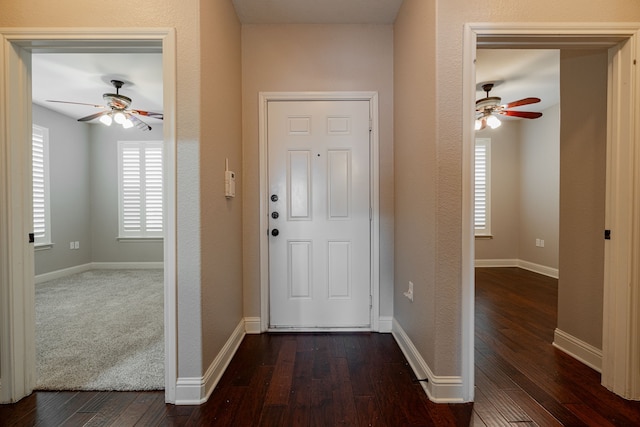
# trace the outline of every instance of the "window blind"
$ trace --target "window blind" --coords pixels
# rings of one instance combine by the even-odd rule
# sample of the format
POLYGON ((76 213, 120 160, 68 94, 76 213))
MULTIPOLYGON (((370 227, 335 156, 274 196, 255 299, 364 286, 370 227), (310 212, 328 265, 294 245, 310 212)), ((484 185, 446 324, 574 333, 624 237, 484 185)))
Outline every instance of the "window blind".
POLYGON ((34 245, 51 244, 50 215, 49 184, 49 138, 48 129, 37 125, 33 125, 32 130, 32 188, 33 210, 33 230, 35 239, 34 245))
POLYGON ((163 155, 162 142, 157 141, 131 142, 119 142, 120 212, 120 237, 162 237, 163 233, 163 155))
POLYGON ((491 235, 490 222, 490 139, 477 139, 475 146, 475 170, 474 199, 474 226, 476 235, 491 235))

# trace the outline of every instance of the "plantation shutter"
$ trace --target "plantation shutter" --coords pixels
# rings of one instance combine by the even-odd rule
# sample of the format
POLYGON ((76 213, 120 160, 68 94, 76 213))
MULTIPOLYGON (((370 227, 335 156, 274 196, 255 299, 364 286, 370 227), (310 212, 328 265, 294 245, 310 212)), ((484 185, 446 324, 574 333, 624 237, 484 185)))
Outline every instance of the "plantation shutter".
POLYGON ((158 141, 150 142, 119 142, 120 196, 120 237, 163 237, 163 158, 162 143, 158 141))
POLYGON ((490 226, 490 139, 477 139, 475 146, 475 171, 474 226, 476 235, 491 235, 490 226))
POLYGON ((33 221, 34 243, 36 245, 51 244, 50 217, 49 182, 49 142, 48 129, 33 124, 32 131, 32 176, 33 221))

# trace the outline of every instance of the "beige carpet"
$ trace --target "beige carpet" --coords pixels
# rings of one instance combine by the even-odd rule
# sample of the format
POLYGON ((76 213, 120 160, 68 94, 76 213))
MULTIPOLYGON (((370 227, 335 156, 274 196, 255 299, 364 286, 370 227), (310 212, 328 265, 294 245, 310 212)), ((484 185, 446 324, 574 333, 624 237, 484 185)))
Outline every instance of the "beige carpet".
POLYGON ((159 269, 147 270, 93 270, 42 283, 36 285, 36 342, 37 390, 156 390, 164 388, 163 278, 163 271, 159 269))

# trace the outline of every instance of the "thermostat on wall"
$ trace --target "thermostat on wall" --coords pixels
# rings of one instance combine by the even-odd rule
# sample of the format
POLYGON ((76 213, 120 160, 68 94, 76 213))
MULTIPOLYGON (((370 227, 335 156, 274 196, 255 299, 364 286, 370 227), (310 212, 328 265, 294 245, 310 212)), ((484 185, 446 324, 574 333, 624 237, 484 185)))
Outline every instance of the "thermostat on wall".
POLYGON ((226 159, 225 172, 225 197, 231 198, 235 197, 235 173, 228 170, 228 159, 226 159))

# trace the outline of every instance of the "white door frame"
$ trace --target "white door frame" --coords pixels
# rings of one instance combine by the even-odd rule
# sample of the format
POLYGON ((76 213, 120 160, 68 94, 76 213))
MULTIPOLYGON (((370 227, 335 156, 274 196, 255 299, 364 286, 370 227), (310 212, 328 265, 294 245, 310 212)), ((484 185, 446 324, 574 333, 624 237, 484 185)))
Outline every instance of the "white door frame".
POLYGON ((475 55, 477 46, 492 48, 610 48, 608 87, 608 103, 606 228, 612 230, 612 240, 605 243, 605 278, 603 316, 603 351, 602 384, 614 392, 628 399, 640 399, 640 368, 637 363, 640 358, 640 216, 637 208, 640 204, 640 136, 640 67, 633 65, 640 56, 640 24, 636 23, 470 23, 465 25, 463 60, 463 191, 462 318, 462 376, 467 400, 473 400, 474 308, 473 160, 475 104, 475 55))
POLYGON ((379 150, 378 127, 378 92, 259 92, 259 147, 260 169, 260 285, 261 300, 260 332, 266 332, 269 327, 269 274, 268 225, 268 199, 269 195, 268 178, 267 115, 268 101, 352 101, 359 100, 368 101, 370 105, 371 128, 370 137, 370 184, 372 217, 371 222, 371 284, 372 306, 371 311, 370 330, 379 331, 379 290, 380 286, 379 273, 379 223, 379 150))
POLYGON ((0 28, 0 130, 0 195, 0 259, 0 359, 0 403, 14 402, 32 392, 36 382, 35 357, 35 336, 33 248, 27 241, 27 235, 32 230, 31 217, 31 153, 30 144, 32 123, 31 108, 31 52, 133 52, 163 52, 163 62, 165 178, 164 293, 165 297, 164 316, 165 342, 165 401, 174 403, 177 371, 176 227, 175 177, 176 173, 176 41, 175 30, 170 28, 125 29, 120 28, 68 29, 0 28))

